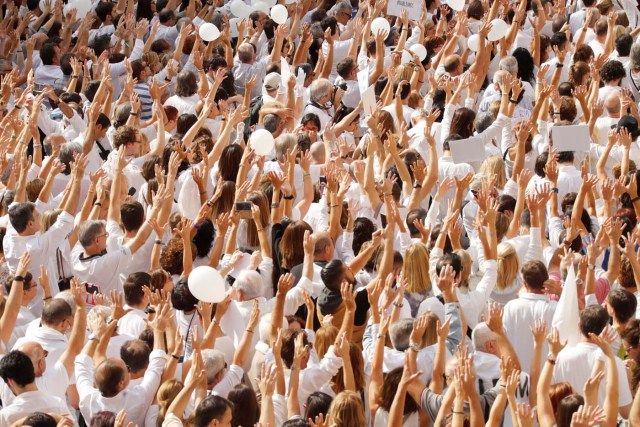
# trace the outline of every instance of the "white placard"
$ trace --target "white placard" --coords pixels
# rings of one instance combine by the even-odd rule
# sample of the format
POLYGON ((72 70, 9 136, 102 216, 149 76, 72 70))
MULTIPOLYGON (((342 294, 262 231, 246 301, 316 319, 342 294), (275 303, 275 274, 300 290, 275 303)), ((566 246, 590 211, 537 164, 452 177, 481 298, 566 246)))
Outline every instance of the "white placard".
POLYGON ((470 138, 450 141, 449 143, 451 155, 455 164, 464 163, 481 162, 485 160, 486 154, 484 144, 481 137, 472 137, 470 138))
POLYGON ((422 10, 422 2, 417 0, 389 0, 387 10, 387 14, 400 17, 403 9, 407 10, 409 20, 419 21, 422 10))
POLYGON ((361 98, 363 103, 363 107, 365 116, 372 115, 376 108, 375 87, 372 85, 366 89, 362 94, 361 98))
POLYGON ((280 85, 284 88, 287 88, 288 82, 290 78, 291 74, 291 70, 289 65, 286 59, 282 57, 281 58, 281 79, 282 85, 280 85))
POLYGON ((357 72, 357 78, 359 90, 361 95, 368 89, 369 85, 369 68, 367 65, 365 68, 357 72))
POLYGON ((556 125, 552 127, 551 131, 553 146, 558 152, 569 151, 588 152, 590 149, 590 139, 588 127, 587 125, 576 125, 560 126, 556 125))

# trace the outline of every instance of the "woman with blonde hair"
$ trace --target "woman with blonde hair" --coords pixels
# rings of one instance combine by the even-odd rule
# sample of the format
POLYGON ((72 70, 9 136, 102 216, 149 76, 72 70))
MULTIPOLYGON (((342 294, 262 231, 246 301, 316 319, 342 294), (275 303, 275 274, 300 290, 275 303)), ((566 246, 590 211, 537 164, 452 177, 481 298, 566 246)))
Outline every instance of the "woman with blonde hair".
POLYGON ((405 291, 405 298, 408 300, 411 310, 412 317, 416 316, 420 304, 423 300, 432 295, 432 286, 429 274, 429 253, 427 248, 424 244, 416 243, 408 247, 405 254, 402 269, 402 277, 407 283, 407 287, 405 291))
POLYGON ((184 384, 180 381, 175 379, 171 379, 164 382, 159 388, 156 397, 157 404, 150 407, 146 417, 145 425, 150 425, 154 424, 158 427, 161 427, 169 407, 180 391, 184 388, 184 384), (154 421, 154 415, 155 417, 155 424, 154 421))
POLYGON ((522 281, 519 272, 520 265, 516 251, 513 245, 509 243, 503 242, 498 245, 498 258, 497 260, 498 274, 496 285, 491 295, 491 299, 501 304, 505 304, 509 301, 515 299, 522 285, 522 281))
POLYGON ((480 168, 480 175, 487 176, 487 177, 494 176, 496 177, 495 182, 495 187, 500 194, 503 190, 507 182, 506 169, 506 163, 501 157, 497 156, 490 156, 484 160, 480 168))
POLYGON ((329 409, 327 416, 327 425, 339 427, 343 427, 366 426, 366 421, 363 401, 358 393, 351 391, 343 391, 334 398, 329 409))

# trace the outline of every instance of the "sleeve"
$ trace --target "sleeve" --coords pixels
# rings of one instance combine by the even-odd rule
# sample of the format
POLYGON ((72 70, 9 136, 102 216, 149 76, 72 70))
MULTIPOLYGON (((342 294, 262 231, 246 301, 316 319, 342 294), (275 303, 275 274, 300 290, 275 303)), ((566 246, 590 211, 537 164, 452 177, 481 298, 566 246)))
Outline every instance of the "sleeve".
MULTIPOLYGON (((473 313, 480 313, 490 296, 494 288, 497 281, 497 262, 494 260, 484 260, 483 265, 484 275, 478 284, 475 290, 471 291, 472 295, 467 305, 472 307, 473 313)), ((474 322, 478 320, 475 318, 474 322)))
POLYGON ((41 253, 46 256, 54 251, 57 247, 61 246, 64 241, 73 228, 74 217, 65 211, 62 211, 53 226, 39 238, 41 253))
POLYGON ((448 137, 450 133, 450 129, 452 120, 457 106, 451 104, 447 104, 445 107, 443 118, 441 122, 441 126, 440 143, 442 144, 448 137))
POLYGON ((273 259, 269 257, 264 257, 258 268, 260 275, 262 279, 263 289, 263 295, 267 300, 273 297, 272 275, 273 269, 273 259))
POLYGON ((87 126, 87 125, 84 121, 75 110, 73 110, 73 114, 71 118, 68 119, 69 123, 74 130, 80 134, 84 132, 86 130, 87 126))
POLYGON ((313 294, 313 286, 311 281, 307 277, 303 277, 299 280, 298 285, 294 287, 287 293, 285 298, 284 315, 287 316, 293 315, 302 304, 304 304, 304 299, 302 289, 305 289, 310 295, 313 294))
POLYGON ((429 228, 433 228, 437 223, 440 209, 440 202, 434 199, 431 204, 427 213, 425 220, 425 227, 429 228))
POLYGON ((94 368, 92 359, 88 356, 84 354, 79 354, 76 358, 74 363, 75 367, 76 385, 79 395, 83 397, 92 394, 95 390, 93 386, 94 382, 94 368))
POLYGON ((561 218, 559 217, 551 217, 548 222, 549 234, 549 241, 552 247, 556 250, 559 246, 559 237, 562 231, 564 230, 561 218))
POLYGON ((437 394, 433 392, 427 387, 425 387, 422 393, 420 404, 421 408, 428 413, 429 417, 433 420, 436 419, 440 408, 442 404, 442 395, 437 394))
POLYGON ((165 366, 166 353, 162 350, 153 350, 149 357, 149 364, 146 370, 142 381, 139 386, 141 403, 146 405, 150 405, 160 384, 161 377, 165 366))
POLYGON ((179 417, 172 413, 168 413, 165 418, 162 424, 162 427, 183 427, 183 424, 179 417))
POLYGON ((58 123, 50 118, 48 114, 43 111, 38 115, 38 119, 37 124, 40 130, 47 136, 57 132, 58 130, 58 123))
POLYGON ((373 324, 369 322, 366 327, 364 332, 362 341, 363 349, 363 357, 365 361, 371 363, 375 344, 375 338, 378 333, 379 324, 373 324))
POLYGON ((528 247, 523 264, 530 261, 544 261, 542 249, 541 236, 539 227, 530 227, 530 239, 528 247))
POLYGON ((482 140, 485 145, 491 142, 492 139, 498 140, 502 131, 502 129, 510 125, 510 118, 503 114, 498 114, 496 120, 486 129, 481 133, 478 136, 482 138, 482 140))
POLYGON ((324 385, 330 382, 333 377, 338 373, 338 371, 342 366, 342 359, 334 354, 334 345, 330 345, 329 349, 318 365, 313 368, 308 368, 304 370, 304 375, 301 379, 300 387, 300 391, 304 389, 309 390, 312 392, 319 390, 324 385))
POLYGON ((226 399, 229 393, 236 385, 240 383, 244 374, 243 368, 237 365, 232 364, 229 368, 220 382, 215 385, 212 391, 216 394, 226 399))
POLYGON ((400 246, 400 252, 402 256, 404 256, 408 248, 412 243, 410 235, 408 232, 404 233, 399 232, 398 234, 398 238, 400 246))
POLYGON ((462 341, 462 325, 460 313, 460 307, 459 303, 445 303, 445 317, 451 317, 449 331, 446 341, 447 348, 450 353, 455 354, 457 347, 462 341))
POLYGON ((441 292, 437 285, 437 277, 436 268, 438 261, 442 258, 443 254, 442 249, 438 248, 433 248, 430 254, 429 261, 429 274, 431 281, 432 285, 432 290, 435 296, 441 295, 441 292))
POLYGON ((340 244, 335 248, 338 249, 338 255, 341 260, 345 263, 352 261, 355 256, 352 248, 354 233, 346 231, 340 236, 340 244))

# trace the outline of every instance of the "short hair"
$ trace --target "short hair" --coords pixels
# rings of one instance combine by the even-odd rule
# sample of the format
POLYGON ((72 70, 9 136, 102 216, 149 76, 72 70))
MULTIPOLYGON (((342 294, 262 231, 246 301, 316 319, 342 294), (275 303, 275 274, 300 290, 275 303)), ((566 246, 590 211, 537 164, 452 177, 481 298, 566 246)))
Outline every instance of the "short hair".
POLYGON ((55 47, 58 46, 54 43, 47 42, 44 43, 39 52, 40 57, 42 61, 43 65, 52 65, 56 54, 55 47))
POLYGON ((159 22, 164 24, 165 23, 169 22, 171 20, 176 18, 176 15, 174 11, 170 9, 165 9, 158 13, 159 22))
POLYGON ((398 351, 404 352, 409 346, 410 337, 413 327, 413 319, 401 319, 391 324, 389 329, 389 333, 392 345, 398 351))
POLYGON ((567 37, 565 33, 563 32, 555 32, 552 36, 550 40, 551 44, 551 46, 555 46, 559 48, 559 49, 563 49, 564 48, 566 43, 567 43, 567 37))
POLYGON ((189 71, 183 71, 178 74, 176 82, 175 95, 183 97, 189 97, 193 95, 197 92, 198 85, 196 75, 189 71))
POLYGON ((30 415, 24 419, 23 425, 33 427, 56 427, 58 424, 56 420, 50 415, 46 413, 40 412, 35 412, 30 415))
POLYGON ((450 253, 445 253, 438 261, 436 265, 436 274, 439 275, 443 267, 451 266, 454 272, 456 277, 462 272, 463 267, 461 257, 457 254, 452 252, 450 253))
POLYGON ((607 297, 607 303, 613 310, 618 321, 623 324, 635 317, 637 305, 637 300, 634 294, 622 288, 614 288, 609 293, 607 297))
POLYGON ((102 396, 107 398, 114 397, 119 393, 119 383, 124 380, 126 373, 120 364, 119 359, 113 358, 107 358, 98 365, 95 375, 95 383, 102 396))
POLYGON ((557 161, 560 163, 566 163, 573 162, 574 160, 574 152, 572 151, 562 151, 557 153, 557 161))
POLYGON ((118 150, 120 146, 126 146, 126 144, 133 143, 136 141, 136 136, 138 133, 138 131, 134 126, 125 125, 120 127, 114 132, 113 136, 113 140, 114 148, 118 150))
POLYGON ((302 125, 305 125, 310 122, 314 123, 319 130, 321 127, 321 123, 319 118, 317 114, 313 113, 307 113, 302 117, 301 122, 302 125))
POLYGON ((208 427, 214 419, 220 421, 228 409, 233 409, 233 403, 223 397, 216 395, 211 395, 200 402, 195 412, 194 423, 194 427, 208 427))
POLYGON ((107 19, 107 16, 112 15, 113 10, 115 6, 115 3, 111 2, 104 1, 100 1, 96 6, 95 9, 95 13, 98 18, 103 22, 107 19))
POLYGON ((276 132, 283 121, 278 115, 274 114, 266 114, 263 119, 263 124, 265 129, 272 133, 276 132))
POLYGON ((0 376, 7 384, 9 379, 11 380, 21 387, 24 387, 35 382, 35 372, 33 364, 28 355, 20 351, 15 350, 6 354, 0 361, 0 376))
POLYGON ((494 334, 485 322, 481 322, 476 325, 472 332, 471 341, 472 339, 473 346, 476 351, 485 351, 486 347, 486 343, 490 341, 496 339, 494 334))
POLYGON ((145 218, 145 212, 144 208, 140 202, 129 200, 131 201, 126 201, 121 205, 120 212, 121 219, 123 226, 126 231, 135 231, 141 228, 144 222, 145 218))
POLYGON ((303 342, 305 345, 309 343, 307 335, 304 330, 287 329, 282 331, 282 343, 281 354, 282 360, 286 367, 290 367, 293 362, 295 350, 295 340, 299 334, 303 334, 303 342))
POLYGON ((110 127, 111 125, 111 121, 107 115, 103 113, 100 113, 97 120, 96 121, 96 125, 101 125, 102 129, 106 129, 110 127))
POLYGON ((142 72, 146 69, 146 65, 141 58, 137 60, 131 61, 132 77, 136 79, 139 79, 142 72))
POLYGON ((212 349, 205 349, 201 351, 204 364, 204 368, 207 376, 207 380, 208 384, 212 384, 214 380, 216 375, 225 368, 225 363, 224 354, 220 350, 212 349))
POLYGON ((338 75, 344 79, 346 79, 352 71, 357 65, 353 58, 348 57, 341 60, 337 63, 336 68, 338 75))
POLYGON ((615 41, 615 48, 617 52, 620 57, 629 57, 633 43, 633 38, 629 34, 625 33, 618 37, 615 41))
POLYGON ((506 71, 512 75, 516 75, 518 71, 518 63, 515 57, 511 56, 507 56, 503 58, 502 58, 499 63, 499 69, 502 70, 506 71))
POLYGON ((81 245, 85 248, 91 246, 96 238, 102 233, 106 226, 105 222, 101 220, 88 220, 80 224, 78 231, 78 239, 81 245))
POLYGON ((144 296, 143 286, 150 286, 151 280, 151 276, 145 272, 135 272, 128 275, 123 285, 124 295, 125 302, 130 305, 138 305, 142 303, 144 296))
POLYGON ((326 287, 331 290, 339 290, 343 279, 345 274, 344 271, 344 264, 342 260, 334 259, 330 261, 323 267, 320 275, 323 282, 326 287))
POLYGON ((605 63, 600 71, 601 80, 605 83, 610 82, 624 78, 626 75, 626 71, 623 65, 620 61, 614 60, 610 60, 605 63))
POLYGON ((12 226, 18 233, 25 231, 27 227, 29 222, 34 220, 34 216, 33 214, 36 208, 35 204, 31 202, 25 202, 23 203, 17 203, 9 208, 9 219, 12 226))
POLYGON ((605 308, 599 305, 588 305, 580 314, 580 329, 583 336, 588 337, 590 333, 598 335, 602 332, 609 322, 610 318, 605 308))
POLYGON ((148 367, 149 361, 149 357, 151 353, 151 349, 145 341, 138 339, 129 340, 124 343, 120 349, 120 357, 125 363, 130 373, 135 373, 143 371, 148 367))
POLYGON ((42 324, 54 326, 58 325, 67 319, 73 316, 73 312, 71 307, 65 300, 58 298, 52 298, 48 304, 44 305, 42 312, 41 319, 42 324))
POLYGON ((258 297, 263 294, 263 283, 261 275, 257 271, 253 270, 242 270, 238 275, 233 285, 234 288, 243 292, 244 296, 248 299, 253 299, 258 297))
POLYGON ((198 304, 199 300, 193 296, 188 287, 187 278, 183 278, 176 284, 171 294, 171 302, 174 309, 182 311, 189 311, 194 309, 197 304, 198 304))
POLYGON ((541 261, 535 260, 537 261, 530 261, 524 264, 521 269, 522 276, 524 281, 526 285, 529 289, 537 290, 541 290, 544 288, 544 284, 549 278, 548 272, 546 266, 541 261))
MULTIPOLYGON (((22 290, 27 290, 36 285, 32 285, 33 275, 29 272, 28 272, 23 276, 24 278, 25 279, 21 282, 22 288, 22 290)), ((8 276, 5 282, 5 288, 7 292, 7 294, 11 292, 14 277, 15 276, 11 275, 9 276, 8 276)))

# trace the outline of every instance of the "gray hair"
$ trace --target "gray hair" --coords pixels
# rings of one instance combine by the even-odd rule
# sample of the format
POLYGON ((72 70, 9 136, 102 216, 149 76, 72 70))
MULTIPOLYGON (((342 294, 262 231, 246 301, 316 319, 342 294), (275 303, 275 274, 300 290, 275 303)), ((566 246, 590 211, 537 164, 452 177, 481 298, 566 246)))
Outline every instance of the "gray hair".
POLYGON ((274 114, 266 114, 263 119, 263 124, 265 129, 272 133, 277 131, 278 128, 282 122, 282 120, 278 115, 274 114))
POLYGON ((391 342, 394 348, 399 351, 405 351, 409 346, 410 337, 413 327, 413 319, 400 319, 390 325, 389 331, 391 342))
POLYGON ((499 67, 499 69, 504 70, 515 76, 516 74, 517 76, 518 68, 518 63, 515 57, 511 56, 506 56, 500 60, 499 67))
POLYGON ((473 329, 471 338, 473 346, 476 351, 485 351, 486 343, 490 341, 495 340, 495 336, 486 323, 481 322, 473 329))
POLYGON ((213 383, 215 377, 225 366, 224 354, 221 351, 213 349, 204 349, 201 353, 203 358, 204 366, 207 378, 207 383, 209 384, 213 383))
POLYGON ((478 133, 482 133, 485 130, 494 122, 495 118, 491 112, 486 112, 478 114, 475 121, 475 126, 478 133))
POLYGON ((633 69, 637 69, 640 68, 640 44, 634 43, 632 46, 629 57, 630 59, 630 64, 633 69))
POLYGON ((54 298, 59 299, 61 299, 67 302, 71 308, 73 314, 75 315, 75 312, 77 308, 77 306, 74 300, 73 295, 70 290, 67 289, 56 294, 54 298))
POLYGON ((335 4, 334 9, 333 15, 335 16, 338 13, 343 11, 347 11, 352 12, 353 8, 351 4, 348 0, 344 0, 335 4))
POLYGON ((291 149, 297 145, 297 138, 295 134, 289 133, 285 133, 277 137, 275 141, 275 146, 276 156, 279 160, 283 156, 287 154, 291 149))
POLYGON ((258 272, 254 270, 244 270, 239 274, 234 283, 233 287, 238 290, 242 291, 246 299, 253 299, 258 297, 262 295, 263 291, 263 285, 262 278, 258 272))
POLYGON ((324 96, 330 96, 332 92, 333 88, 333 84, 327 79, 323 78, 319 78, 313 82, 310 86, 310 100, 318 104, 320 99, 324 96))
POLYGON ((58 157, 60 162, 66 166, 66 171, 70 171, 70 164, 74 159, 74 153, 82 153, 82 148, 81 143, 69 142, 62 145, 59 152, 58 157))
POLYGON ((106 226, 105 221, 97 220, 88 220, 79 225, 78 235, 79 241, 83 247, 87 247, 91 245, 98 236, 102 233, 106 226))

